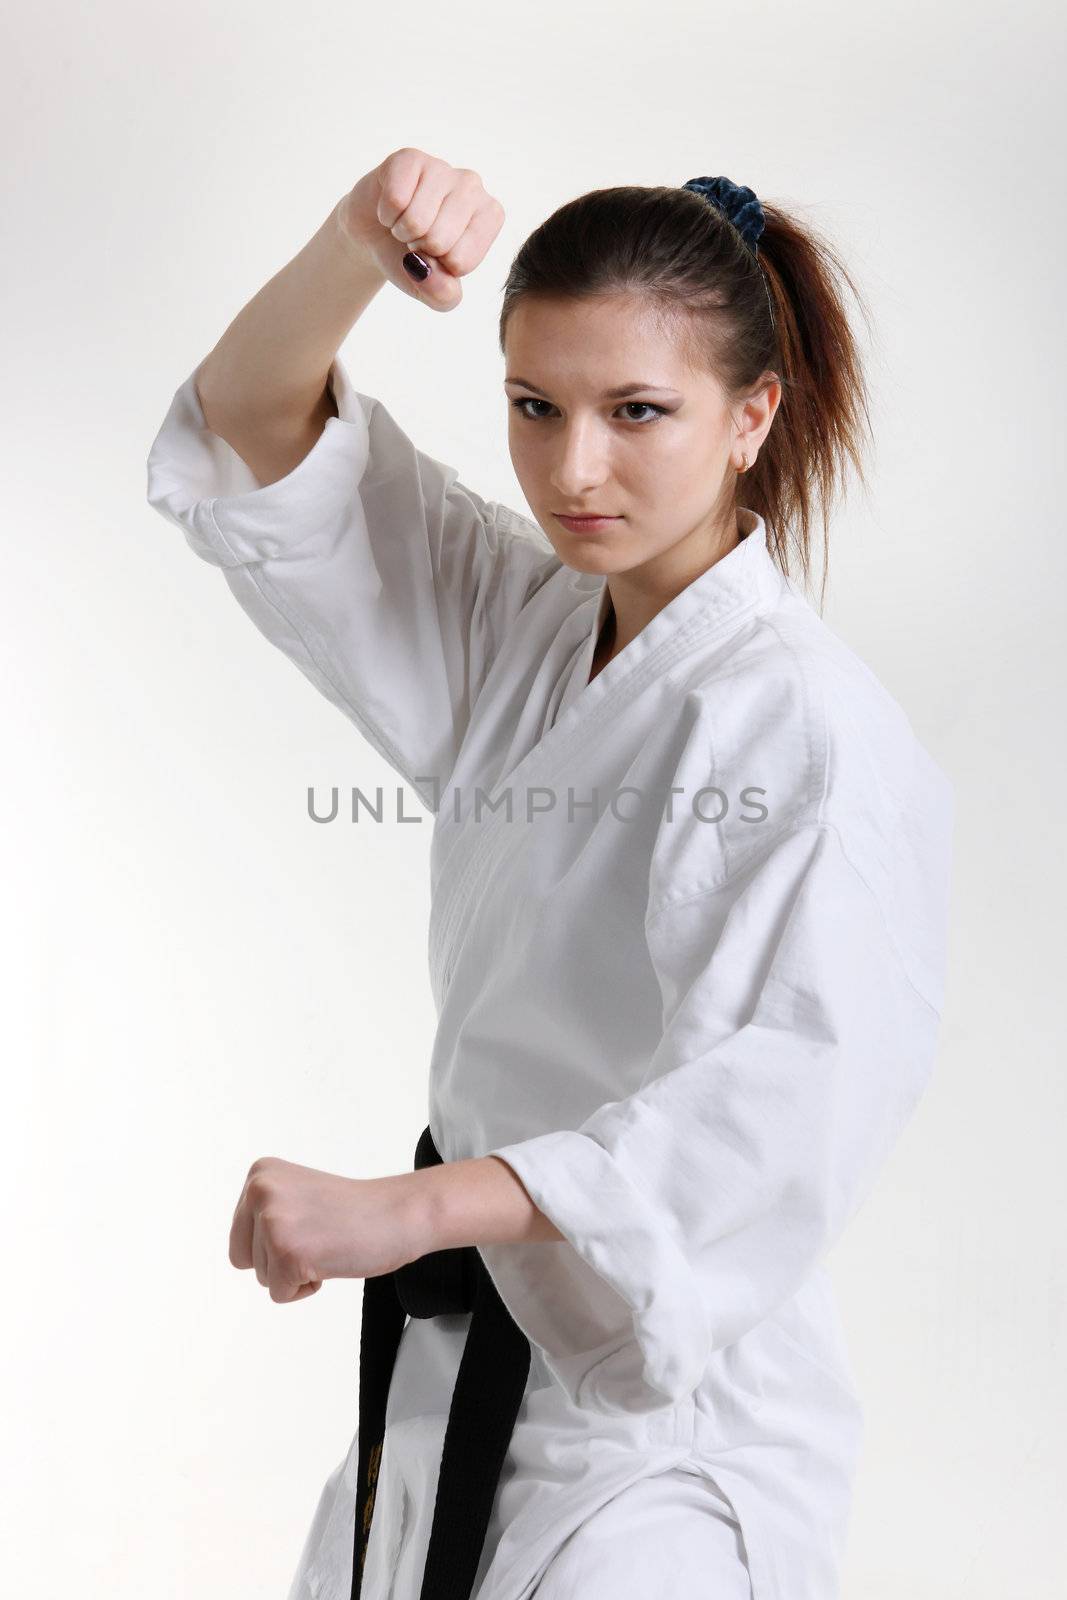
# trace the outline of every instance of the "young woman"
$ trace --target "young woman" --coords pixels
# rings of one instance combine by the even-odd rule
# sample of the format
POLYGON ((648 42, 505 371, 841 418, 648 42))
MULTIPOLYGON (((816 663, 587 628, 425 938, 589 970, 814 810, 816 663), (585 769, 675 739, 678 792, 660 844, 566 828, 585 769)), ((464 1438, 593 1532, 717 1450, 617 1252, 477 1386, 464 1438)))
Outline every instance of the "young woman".
POLYGON ((795 220, 724 178, 590 192, 559 208, 522 246, 508 274, 500 322, 512 463, 537 524, 475 492, 414 445, 381 401, 354 389, 336 350, 385 282, 435 310, 450 310, 501 227, 502 210, 472 172, 405 147, 361 179, 297 256, 258 293, 175 395, 149 456, 148 499, 223 576, 256 625, 354 724, 434 814, 429 968, 438 1012, 425 1128, 410 1172, 368 1181, 266 1157, 252 1165, 232 1222, 230 1259, 287 1302, 340 1275, 365 1279, 357 1436, 324 1487, 289 1600, 528 1600, 834 1600, 861 1417, 823 1257, 859 1205, 923 1090, 934 1059, 945 964, 952 791, 895 701, 803 596, 816 504, 824 520, 849 461, 860 470, 865 389, 833 251, 795 220))

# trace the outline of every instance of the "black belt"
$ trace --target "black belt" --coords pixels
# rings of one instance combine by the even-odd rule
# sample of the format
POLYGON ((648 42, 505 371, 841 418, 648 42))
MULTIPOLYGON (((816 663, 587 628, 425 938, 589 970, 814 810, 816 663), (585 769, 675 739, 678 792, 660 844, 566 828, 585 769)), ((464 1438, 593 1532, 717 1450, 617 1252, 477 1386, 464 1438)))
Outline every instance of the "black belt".
MULTIPOLYGON (((364 1279, 359 1369, 358 1468, 351 1600, 360 1593, 385 1433, 386 1405, 396 1354, 407 1315, 422 1318, 448 1313, 472 1312, 454 1388, 443 1441, 436 1496, 419 1600, 469 1600, 502 1467, 525 1390, 531 1355, 530 1344, 502 1302, 475 1246, 432 1251, 394 1271, 364 1279)), ((415 1170, 442 1162, 428 1126, 417 1141, 415 1170)))

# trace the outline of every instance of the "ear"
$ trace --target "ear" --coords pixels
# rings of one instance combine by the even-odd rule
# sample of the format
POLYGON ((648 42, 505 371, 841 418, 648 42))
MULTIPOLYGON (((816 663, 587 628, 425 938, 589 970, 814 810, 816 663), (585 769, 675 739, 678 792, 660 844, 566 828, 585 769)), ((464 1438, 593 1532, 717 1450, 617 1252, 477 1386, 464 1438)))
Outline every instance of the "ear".
POLYGON ((740 421, 738 427, 737 448, 748 457, 750 467, 754 464, 757 454, 769 432, 782 397, 782 386, 777 373, 769 371, 762 375, 742 405, 740 421))

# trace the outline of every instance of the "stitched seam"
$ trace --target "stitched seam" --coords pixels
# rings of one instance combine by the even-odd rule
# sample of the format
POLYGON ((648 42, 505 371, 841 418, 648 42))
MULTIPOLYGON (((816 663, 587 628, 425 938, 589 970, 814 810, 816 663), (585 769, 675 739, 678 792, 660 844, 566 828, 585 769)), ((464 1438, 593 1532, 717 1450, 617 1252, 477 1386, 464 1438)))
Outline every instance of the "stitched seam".
MULTIPOLYGON (((729 887, 737 880, 753 870, 753 865, 750 860, 722 878, 702 886, 683 895, 664 901, 646 913, 645 922, 646 930, 663 915, 703 897, 720 892, 729 887)), ((813 829, 826 832, 832 825, 817 821, 799 821, 795 819, 784 824, 771 838, 770 843, 774 845, 792 833, 798 833, 806 829, 813 829)))
MULTIPOLYGON (((773 630, 794 663, 798 678, 804 689, 807 709, 812 710, 816 708, 816 699, 822 735, 822 779, 816 821, 821 821, 828 791, 829 735, 825 695, 821 692, 816 696, 811 678, 805 668, 803 658, 783 631, 779 619, 769 614, 765 620, 773 630)), ((814 748, 811 730, 813 718, 805 718, 809 764, 809 774, 813 785, 817 777, 814 748)))
POLYGON ((235 563, 242 564, 240 556, 236 549, 231 545, 215 515, 215 507, 220 497, 215 496, 209 500, 206 508, 210 523, 224 551, 232 557, 235 563))
MULTIPOLYGON (((941 1012, 912 979, 906 959, 889 926, 881 900, 869 882, 856 865, 846 848, 840 829, 835 823, 826 821, 794 823, 782 829, 776 840, 791 831, 799 833, 805 829, 813 828, 825 834, 832 833, 835 837, 843 859, 852 874, 863 886, 874 903, 890 946, 899 961, 902 973, 908 986, 934 1016, 940 1019, 941 1012)), ((741 869, 738 873, 719 882, 707 885, 680 898, 661 905, 647 915, 645 921, 646 932, 654 922, 666 914, 706 896, 718 893, 729 886, 746 869, 741 869)))
MULTIPOLYGON (((542 781, 551 783, 582 740, 596 736, 618 704, 624 704, 638 689, 682 659, 696 644, 706 644, 741 628, 755 616, 765 615, 781 596, 781 574, 771 596, 760 583, 758 592, 739 605, 725 598, 713 615, 704 607, 622 678, 616 688, 586 712, 582 699, 593 686, 587 685, 563 715, 572 717, 571 727, 565 732, 558 720, 490 794, 490 800, 499 799, 501 791, 514 786, 518 773, 540 761, 544 764, 544 750, 558 734, 558 748, 550 752, 542 781)), ((477 856, 469 849, 465 865, 461 859, 456 878, 448 890, 439 882, 431 910, 431 940, 434 951, 441 955, 441 987, 449 985, 463 947, 456 948, 455 935, 465 917, 468 931, 478 906, 471 907, 479 868, 486 884, 505 855, 512 836, 503 834, 504 820, 497 812, 496 832, 491 824, 479 834, 481 849, 477 856)))
MULTIPOLYGON (((542 776, 545 783, 553 781, 581 740, 592 738, 605 723, 610 710, 632 697, 637 688, 685 656, 697 641, 704 643, 733 627, 738 627, 762 606, 762 596, 737 609, 710 621, 706 612, 699 612, 675 634, 660 644, 640 664, 636 665, 604 699, 584 715, 578 715, 567 732, 560 734, 559 745, 542 776)), ((478 876, 483 880, 483 896, 496 869, 515 835, 504 833, 506 813, 496 813, 495 824, 483 825, 480 852, 471 851, 448 895, 439 923, 434 922, 434 946, 443 953, 442 982, 446 986, 450 981, 463 946, 455 947, 455 934, 465 917, 468 931, 478 908, 471 904, 478 876)), ((515 774, 533 761, 560 726, 558 722, 493 790, 490 800, 498 800, 500 792, 514 786, 515 774)), ((439 885, 434 904, 441 903, 442 890, 439 885)), ((580 695, 569 710, 582 704, 580 695)))
MULTIPOLYGON (((816 803, 816 816, 810 821, 788 822, 770 836, 772 845, 792 831, 805 827, 823 827, 823 817, 828 791, 829 753, 829 735, 825 696, 814 694, 812 681, 804 667, 803 659, 783 632, 776 617, 770 612, 760 617, 774 632, 793 663, 804 696, 806 712, 817 712, 821 734, 821 763, 817 761, 812 729, 815 718, 811 715, 804 716, 804 730, 808 777, 806 806, 816 803), (821 793, 818 784, 821 764, 821 793)), ((751 860, 733 869, 728 864, 723 877, 688 895, 662 902, 646 916, 646 927, 662 913, 703 893, 725 888, 751 868, 751 860)), ((729 852, 730 842, 727 838, 725 847, 729 852)))
POLYGON ((912 978, 905 958, 889 926, 881 900, 869 882, 851 858, 839 828, 833 823, 827 823, 837 837, 842 856, 855 876, 864 886, 876 906, 889 943, 897 956, 908 985, 936 1018, 940 1019, 941 1012, 918 987, 912 978))

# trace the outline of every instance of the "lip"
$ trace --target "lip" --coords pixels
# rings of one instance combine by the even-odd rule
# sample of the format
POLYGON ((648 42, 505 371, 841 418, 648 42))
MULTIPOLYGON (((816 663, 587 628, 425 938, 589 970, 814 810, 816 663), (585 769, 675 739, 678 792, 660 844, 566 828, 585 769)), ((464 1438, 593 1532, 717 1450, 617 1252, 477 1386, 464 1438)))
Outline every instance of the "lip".
POLYGON ((578 532, 597 531, 611 526, 621 518, 617 516, 587 515, 583 516, 573 516, 560 513, 554 513, 557 520, 571 531, 578 532))

